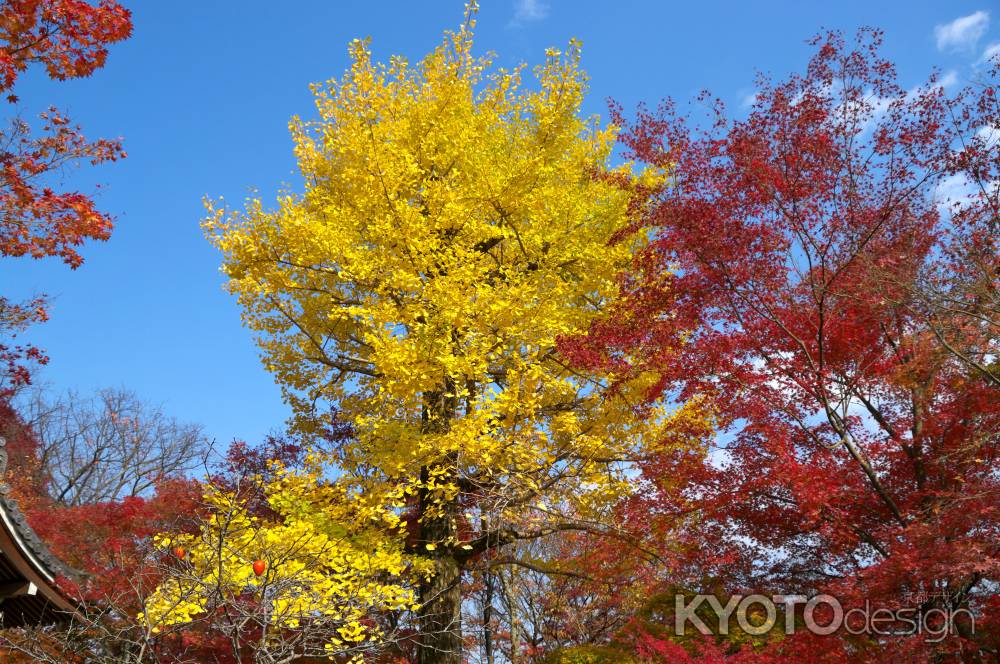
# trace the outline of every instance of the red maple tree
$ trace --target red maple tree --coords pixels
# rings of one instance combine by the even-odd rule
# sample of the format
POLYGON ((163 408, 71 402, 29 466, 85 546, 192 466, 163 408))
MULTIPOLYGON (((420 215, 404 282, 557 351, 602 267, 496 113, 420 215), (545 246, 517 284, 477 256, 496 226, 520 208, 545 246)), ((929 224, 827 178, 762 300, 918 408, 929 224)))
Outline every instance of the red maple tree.
MULTIPOLYGON (((36 133, 25 120, 14 116, 6 129, 0 130, 0 257, 59 257, 73 269, 84 261, 76 249, 87 240, 105 240, 111 235, 112 218, 97 209, 92 197, 77 191, 59 191, 54 180, 64 167, 81 162, 97 164, 125 157, 120 140, 88 141, 69 119, 53 107, 41 115, 42 127, 36 133)), ((19 101, 13 90, 18 77, 32 65, 42 65, 52 79, 63 80, 87 76, 106 63, 108 45, 125 39, 132 33, 130 12, 115 2, 104 0, 95 6, 81 0, 9 0, 0 5, 0 91, 12 105, 19 101)), ((46 358, 36 347, 0 343, 0 399, 28 380, 27 363, 44 363, 46 358)), ((26 325, 46 319, 44 300, 16 304, 0 295, 0 332, 9 337, 22 331, 26 325)))
MULTIPOLYGON (((566 340, 563 350, 580 365, 611 367, 620 372, 654 370, 661 378, 649 398, 709 396, 715 407, 720 447, 707 456, 678 451, 654 456, 643 464, 640 494, 623 508, 623 517, 637 533, 661 533, 668 543, 672 583, 736 593, 833 594, 848 608, 863 605, 920 612, 966 610, 945 639, 933 643, 925 634, 893 636, 833 634, 821 650, 833 661, 882 661, 891 656, 917 661, 994 661, 1000 645, 997 585, 1000 581, 1000 364, 996 361, 1000 339, 1000 113, 995 87, 1000 61, 993 61, 981 81, 950 95, 936 75, 916 89, 900 88, 893 65, 879 55, 880 32, 863 29, 852 47, 837 32, 819 36, 806 72, 779 83, 760 77, 756 100, 746 119, 730 120, 721 102, 702 96, 710 111, 707 123, 681 116, 669 100, 653 111, 642 107, 631 122, 613 108, 629 156, 672 173, 641 222, 653 239, 622 283, 627 303, 583 339, 566 340)), ((815 636, 801 633, 753 652, 743 649, 732 661, 788 661, 800 647, 816 654, 815 636)), ((651 653, 651 640, 631 642, 651 653)))

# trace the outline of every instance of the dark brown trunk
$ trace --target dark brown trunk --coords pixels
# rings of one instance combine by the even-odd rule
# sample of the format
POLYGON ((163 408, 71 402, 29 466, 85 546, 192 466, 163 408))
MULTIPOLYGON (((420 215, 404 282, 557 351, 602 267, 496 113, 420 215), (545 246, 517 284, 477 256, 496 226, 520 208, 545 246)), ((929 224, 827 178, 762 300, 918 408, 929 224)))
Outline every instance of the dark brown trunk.
MULTIPOLYGON (((420 633, 419 646, 419 664, 462 664, 463 648, 461 617, 462 600, 461 585, 462 566, 453 553, 450 543, 456 540, 459 505, 456 499, 443 506, 443 514, 428 516, 428 501, 440 500, 440 496, 429 496, 421 489, 420 500, 420 543, 424 553, 433 559, 433 576, 421 585, 419 595, 418 625, 420 633), (432 544, 434 549, 426 549, 425 544, 432 544)), ((457 408, 457 400, 448 394, 455 394, 454 386, 446 385, 443 391, 426 395, 423 422, 423 433, 442 433, 448 430, 457 408)), ((458 459, 442 458, 439 463, 452 472, 458 459)), ((429 472, 426 466, 422 471, 422 484, 426 484, 429 472)))
MULTIPOLYGON (((494 664, 493 629, 492 623, 493 619, 494 585, 494 577, 487 564, 483 572, 484 592, 482 620, 483 624, 483 652, 485 664, 494 664)), ((481 532, 487 532, 487 525, 484 518, 480 523, 481 532)))
MULTIPOLYGON (((434 575, 420 587, 420 607, 418 614, 420 633, 419 664, 461 664, 463 650, 461 616, 461 565, 449 551, 434 551, 434 575)), ((451 519, 435 518, 424 524, 422 529, 426 539, 445 539, 453 530, 451 519)))

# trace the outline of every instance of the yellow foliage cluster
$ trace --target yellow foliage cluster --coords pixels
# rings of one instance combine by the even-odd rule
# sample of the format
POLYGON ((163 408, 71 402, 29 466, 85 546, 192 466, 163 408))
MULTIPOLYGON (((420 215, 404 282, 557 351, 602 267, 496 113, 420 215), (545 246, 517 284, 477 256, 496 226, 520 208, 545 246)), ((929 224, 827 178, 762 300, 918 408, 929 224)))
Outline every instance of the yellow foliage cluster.
POLYGON ((381 636, 367 617, 377 612, 415 607, 414 592, 391 581, 406 573, 419 574, 425 571, 424 561, 404 555, 398 540, 384 535, 395 526, 396 515, 357 510, 358 504, 345 500, 341 488, 322 481, 314 469, 294 473, 280 472, 277 479, 266 486, 267 503, 276 513, 264 519, 248 513, 246 496, 207 486, 204 498, 209 515, 199 533, 192 535, 160 535, 155 542, 165 549, 184 552, 149 601, 141 618, 155 633, 173 624, 189 622, 222 607, 252 620, 278 629, 299 627, 302 622, 321 623, 325 634, 332 635, 333 646, 353 647, 381 636), (252 565, 258 559, 267 565, 259 576, 252 565), (316 512, 317 500, 327 507, 316 512))

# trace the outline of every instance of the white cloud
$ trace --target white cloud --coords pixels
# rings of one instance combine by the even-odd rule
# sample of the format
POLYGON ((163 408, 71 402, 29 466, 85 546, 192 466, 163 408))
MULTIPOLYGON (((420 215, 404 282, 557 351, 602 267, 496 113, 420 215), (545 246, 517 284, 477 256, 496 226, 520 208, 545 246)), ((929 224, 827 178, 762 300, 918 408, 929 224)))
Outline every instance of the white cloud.
POLYGON ((958 76, 956 71, 950 70, 940 77, 938 84, 940 86, 947 89, 953 87, 958 81, 958 76))
POLYGON ((949 23, 935 26, 934 31, 938 50, 970 51, 974 49, 978 41, 985 33, 988 27, 990 19, 989 12, 981 10, 972 14, 958 18, 949 23))
POLYGON ((935 201, 940 212, 946 217, 950 216, 953 212, 968 204, 972 199, 975 193, 975 187, 963 173, 958 173, 947 177, 938 184, 934 193, 935 201))
POLYGON ((740 103, 741 108, 746 109, 752 108, 759 98, 757 92, 753 92, 743 96, 740 103))
POLYGON ((517 25, 544 20, 549 14, 549 5, 541 0, 517 0, 514 4, 515 13, 511 23, 517 25))
POLYGON ((977 137, 984 141, 987 147, 992 147, 998 143, 1000 143, 1000 126, 991 126, 987 125, 979 128, 976 133, 977 137))
POLYGON ((712 446, 709 451, 708 458, 709 465, 718 470, 723 470, 732 463, 732 457, 730 451, 723 447, 712 446))
POLYGON ((1000 42, 993 42, 986 47, 979 61, 980 63, 984 63, 999 55, 1000 55, 1000 42))

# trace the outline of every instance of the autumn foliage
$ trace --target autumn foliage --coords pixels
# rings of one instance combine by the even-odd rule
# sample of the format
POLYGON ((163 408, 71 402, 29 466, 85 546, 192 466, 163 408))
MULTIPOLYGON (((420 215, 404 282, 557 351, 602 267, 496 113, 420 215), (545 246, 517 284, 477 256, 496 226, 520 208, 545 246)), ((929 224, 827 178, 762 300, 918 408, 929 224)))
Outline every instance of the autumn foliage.
MULTIPOLYGON (((283 474, 267 489, 284 520, 232 545, 232 556, 253 561, 260 555, 288 562, 267 567, 276 591, 271 620, 278 628, 300 623, 317 612, 343 622, 334 650, 354 656, 414 632, 421 662, 461 662, 464 580, 494 567, 522 564, 516 545, 562 532, 614 529, 602 519, 628 490, 627 463, 678 423, 703 418, 696 401, 676 409, 634 406, 647 384, 642 375, 620 383, 612 394, 608 372, 573 370, 557 355, 557 338, 583 332, 617 297, 617 272, 626 267, 643 238, 609 242, 635 220, 645 189, 663 175, 659 169, 637 170, 609 163, 616 131, 580 114, 586 83, 578 43, 547 52, 529 84, 525 66, 507 71, 473 52, 476 6, 471 3, 463 26, 416 64, 399 57, 376 64, 365 41, 350 44, 351 66, 344 76, 314 89, 319 120, 291 122, 295 154, 307 185, 303 194, 282 196, 273 207, 255 198, 239 212, 212 202, 205 232, 223 256, 225 273, 261 348, 263 360, 293 408, 293 431, 310 443, 305 472, 283 474), (332 403, 356 435, 331 447, 317 447, 318 434, 333 424, 324 405, 332 403), (388 631, 371 615, 399 614, 388 631)), ((187 620, 207 599, 180 603, 181 585, 164 586, 163 619, 187 620)), ((246 587, 245 567, 233 567, 225 586, 246 587)), ((210 542, 223 535, 214 521, 204 528, 200 539, 210 542)))
MULTIPOLYGON (((1000 439, 998 252, 999 113, 995 93, 996 63, 985 82, 952 95, 936 77, 912 91, 898 87, 893 66, 879 56, 880 33, 863 30, 852 48, 837 33, 820 36, 806 72, 777 84, 763 77, 749 117, 731 121, 720 103, 704 96, 712 115, 701 125, 679 115, 671 101, 628 122, 616 108, 617 121, 629 124, 621 140, 635 159, 672 170, 645 220, 655 238, 623 281, 629 297, 613 318, 595 325, 587 339, 568 340, 565 348, 581 366, 612 367, 621 373, 656 370, 661 378, 649 396, 710 397, 720 432, 716 451, 704 458, 676 452, 653 456, 641 464, 642 483, 622 512, 636 531, 660 533, 684 520, 689 532, 671 547, 674 582, 702 589, 716 584, 727 592, 827 592, 849 606, 972 611, 976 621, 958 620, 948 638, 931 644, 924 635, 891 638, 831 636, 822 647, 830 661, 884 661, 889 657, 918 661, 985 661, 997 654, 996 584, 1000 577, 1000 488, 996 471, 1000 439), (942 198, 959 183, 959 197, 942 198)), ((800 646, 794 637, 763 649, 771 661, 787 661, 800 646)), ((765 661, 745 653, 732 661, 765 661)))
MULTIPOLYGON (((934 73, 920 86, 905 89, 882 52, 879 30, 819 34, 805 70, 780 81, 761 75, 752 107, 736 114, 707 92, 693 101, 704 113, 682 112, 672 99, 631 113, 612 103, 609 125, 580 114, 587 88, 579 42, 548 51, 531 76, 525 66, 502 70, 474 51, 476 3, 469 3, 463 25, 420 61, 374 62, 368 41, 355 40, 345 75, 314 87, 318 119, 290 123, 303 186, 269 203, 252 197, 240 210, 212 200, 204 227, 269 371, 293 410, 286 434, 254 448, 237 442, 199 478, 161 472, 134 495, 98 502, 61 500, 48 489, 37 435, 9 400, 45 355, 31 346, 0 345, 0 436, 7 438, 8 484, 52 550, 87 575, 63 587, 80 600, 80 616, 70 627, 23 632, 5 653, 44 653, 54 661, 85 661, 80 652, 108 652, 108 661, 523 663, 542 664, 990 662, 1000 659, 1000 245, 1000 55, 976 69, 979 78, 962 88, 934 73), (783 605, 768 631, 766 611, 728 628, 709 607, 749 595, 835 597, 844 608, 892 612, 880 632, 851 618, 831 634, 810 631, 806 608, 783 605), (707 629, 675 629, 680 602, 710 597, 694 614, 707 629)), ((54 109, 37 135, 16 120, 0 142, 0 257, 57 257, 75 269, 82 242, 107 239, 113 222, 86 195, 56 190, 52 172, 68 163, 112 161, 125 155, 118 141, 88 141, 54 109)), ((108 45, 130 36, 129 12, 113 2, 23 0, 0 8, 0 90, 8 93, 27 66, 40 65, 56 80, 87 75, 104 65, 108 45)), ((0 297, 0 331, 9 335, 47 317, 44 300, 15 305, 0 297)))
MULTIPOLYGON (((18 115, 11 118, 7 127, 0 130, 0 258, 28 256, 35 258, 58 257, 73 269, 84 262, 77 248, 87 240, 107 240, 112 230, 112 217, 98 210, 91 196, 74 190, 60 191, 58 177, 65 168, 83 162, 95 165, 125 157, 120 140, 87 141, 80 129, 53 105, 40 116, 41 128, 35 129, 18 115)), ((117 3, 105 0, 95 6, 81 0, 9 0, 0 7, 0 91, 13 109, 19 100, 14 91, 17 78, 31 66, 43 66, 51 79, 60 80, 88 76, 105 64, 110 44, 129 38, 132 28, 129 11, 117 3)), ((28 366, 45 363, 47 358, 35 347, 0 339, 0 399, 29 380, 28 366)), ((25 303, 12 302, 0 294, 0 333, 7 337, 22 332, 28 324, 46 320, 45 302, 41 299, 25 303)))
MULTIPOLYGON (((39 469, 38 446, 30 427, 9 408, 0 405, 0 435, 7 439, 8 468, 4 480, 35 531, 46 543, 51 551, 80 575, 75 578, 60 578, 56 581, 64 593, 81 603, 80 615, 59 631, 0 632, 0 659, 17 661, 88 662, 82 653, 98 647, 110 661, 129 661, 141 650, 159 661, 236 663, 252 656, 260 631, 250 624, 234 642, 223 628, 222 611, 262 607, 258 597, 234 596, 218 608, 220 613, 207 614, 176 629, 166 626, 152 633, 139 621, 160 583, 190 568, 193 551, 159 545, 155 537, 167 531, 177 536, 197 532, 200 522, 211 513, 204 496, 209 487, 238 495, 241 506, 273 522, 274 514, 263 501, 262 482, 268 478, 267 463, 280 462, 292 467, 301 462, 301 447, 273 437, 257 447, 234 441, 204 482, 177 476, 162 477, 144 494, 113 500, 75 505, 62 503, 52 498, 39 469)), ((246 562, 247 573, 254 574, 251 560, 246 562)))
MULTIPOLYGON (((111 230, 111 218, 97 211, 90 197, 77 192, 56 193, 45 176, 72 162, 83 160, 95 164, 125 156, 120 142, 104 140, 89 143, 64 115, 53 108, 42 115, 42 136, 34 136, 25 122, 16 119, 3 136, 4 149, 0 155, 0 256, 58 256, 73 268, 83 263, 76 247, 88 239, 106 240, 111 230)), ((105 64, 109 44, 126 39, 131 33, 130 13, 115 2, 104 1, 96 6, 77 0, 14 0, 5 2, 0 15, 0 91, 11 92, 19 75, 32 65, 43 65, 51 78, 58 80, 88 76, 105 64)), ((7 100, 15 104, 18 98, 10 93, 7 100)))

